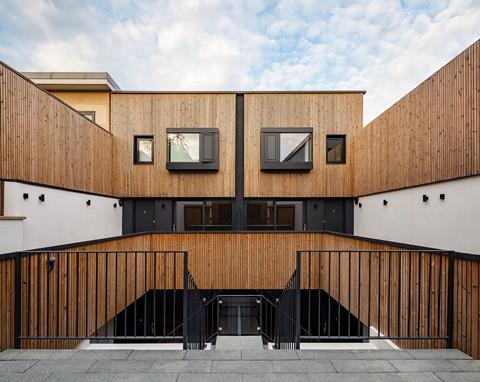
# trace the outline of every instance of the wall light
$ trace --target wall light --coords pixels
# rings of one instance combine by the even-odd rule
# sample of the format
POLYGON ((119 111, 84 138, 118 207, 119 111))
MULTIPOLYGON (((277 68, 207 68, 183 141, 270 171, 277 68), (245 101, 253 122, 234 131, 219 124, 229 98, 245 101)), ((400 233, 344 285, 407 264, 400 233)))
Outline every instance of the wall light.
POLYGON ((23 199, 26 200, 29 198, 29 194, 27 193, 23 193, 23 199))
POLYGON ((359 201, 359 198, 357 197, 355 197, 354 200, 355 205, 358 205, 359 201))
POLYGON ((113 206, 115 208, 117 208, 117 203, 114 203, 113 206))
POLYGON ((362 208, 362 203, 359 203, 358 206, 360 208, 362 208))
POLYGON ((422 197, 423 201, 423 202, 427 202, 429 199, 428 195, 424 194, 423 195, 423 199, 422 197))
POLYGON ((383 200, 383 204, 385 207, 388 203, 388 201, 387 200, 383 200))
POLYGON ((119 200, 119 206, 122 207, 123 205, 123 200, 119 200))
POLYGON ((39 201, 44 202, 45 202, 45 195, 43 194, 42 193, 39 197, 39 201))
POLYGON ((446 194, 442 193, 440 195, 440 200, 443 200, 441 201, 445 200, 445 195, 446 194))
POLYGON ((90 206, 91 204, 91 200, 87 200, 86 202, 87 206, 90 206))

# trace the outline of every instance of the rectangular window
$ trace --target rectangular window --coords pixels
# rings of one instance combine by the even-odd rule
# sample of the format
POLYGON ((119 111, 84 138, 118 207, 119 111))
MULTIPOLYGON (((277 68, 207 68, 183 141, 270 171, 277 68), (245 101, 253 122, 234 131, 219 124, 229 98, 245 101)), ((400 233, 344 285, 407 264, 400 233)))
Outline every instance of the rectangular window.
POLYGON ((313 168, 312 159, 312 138, 313 130, 310 128, 292 128, 288 129, 268 128, 264 128, 261 132, 261 170, 284 170, 288 171, 297 170, 310 170, 313 168))
POLYGON ((176 231, 229 231, 233 230, 233 203, 230 201, 180 201, 176 203, 176 231))
POLYGON ((85 117, 93 122, 95 122, 95 111, 79 111, 79 113, 83 115, 85 117))
POLYGON ((167 129, 167 164, 166 166, 168 170, 208 170, 213 171, 218 170, 218 129, 210 128, 200 128, 192 129, 183 128, 179 129, 167 129))
POLYGON ((303 230, 304 223, 303 220, 303 202, 299 201, 247 201, 247 222, 246 226, 247 230, 260 231, 282 230, 291 231, 299 231, 303 230))
POLYGON ((134 136, 134 164, 153 164, 154 154, 154 149, 153 136, 134 136))
POLYGON ((327 164, 346 164, 346 135, 327 135, 326 140, 326 160, 327 164))

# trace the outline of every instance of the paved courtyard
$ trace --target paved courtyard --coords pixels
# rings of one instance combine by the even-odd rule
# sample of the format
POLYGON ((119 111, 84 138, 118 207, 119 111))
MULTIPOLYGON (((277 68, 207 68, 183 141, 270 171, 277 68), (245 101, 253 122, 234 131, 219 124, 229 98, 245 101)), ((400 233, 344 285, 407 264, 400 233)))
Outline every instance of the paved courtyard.
POLYGON ((77 381, 81 382, 98 381, 261 381, 349 381, 353 382, 372 381, 413 381, 417 382, 444 381, 480 381, 480 360, 474 360, 458 350, 355 350, 351 351, 309 350, 288 350, 282 351, 254 350, 196 351, 124 350, 7 350, 0 353, 0 381, 77 381))

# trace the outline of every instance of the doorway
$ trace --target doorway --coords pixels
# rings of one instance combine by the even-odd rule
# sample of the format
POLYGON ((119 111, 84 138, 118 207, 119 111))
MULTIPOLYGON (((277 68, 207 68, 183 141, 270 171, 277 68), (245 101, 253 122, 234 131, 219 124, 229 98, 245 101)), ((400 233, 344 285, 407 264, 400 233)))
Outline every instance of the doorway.
POLYGON ((219 308, 219 334, 222 335, 234 336, 259 335, 259 307, 260 305, 256 296, 240 295, 236 296, 228 295, 223 296, 219 296, 218 304, 219 308))

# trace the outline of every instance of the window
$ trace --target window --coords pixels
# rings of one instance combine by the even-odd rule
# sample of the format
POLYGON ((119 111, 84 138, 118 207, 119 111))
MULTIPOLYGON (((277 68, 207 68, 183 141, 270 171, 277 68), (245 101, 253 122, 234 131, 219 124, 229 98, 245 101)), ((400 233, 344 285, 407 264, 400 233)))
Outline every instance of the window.
POLYGON ((327 135, 326 140, 326 160, 327 164, 346 164, 346 150, 345 145, 346 139, 345 135, 327 135))
POLYGON ((258 230, 262 231, 277 230, 299 231, 303 230, 303 202, 299 201, 247 201, 247 230, 258 230))
POLYGON ((312 128, 294 128, 288 129, 264 128, 261 132, 261 170, 310 170, 313 168, 312 161, 312 128))
POLYGON ((85 117, 93 122, 95 122, 95 111, 79 111, 79 113, 83 115, 85 117))
POLYGON ((179 129, 167 129, 167 170, 209 170, 211 171, 218 170, 218 129, 212 128, 202 128, 192 129, 183 128, 179 129))
POLYGON ((154 157, 154 149, 153 136, 134 136, 134 164, 152 164, 154 157))
POLYGON ((233 228, 233 205, 231 201, 180 201, 176 203, 176 231, 231 231, 233 228))

